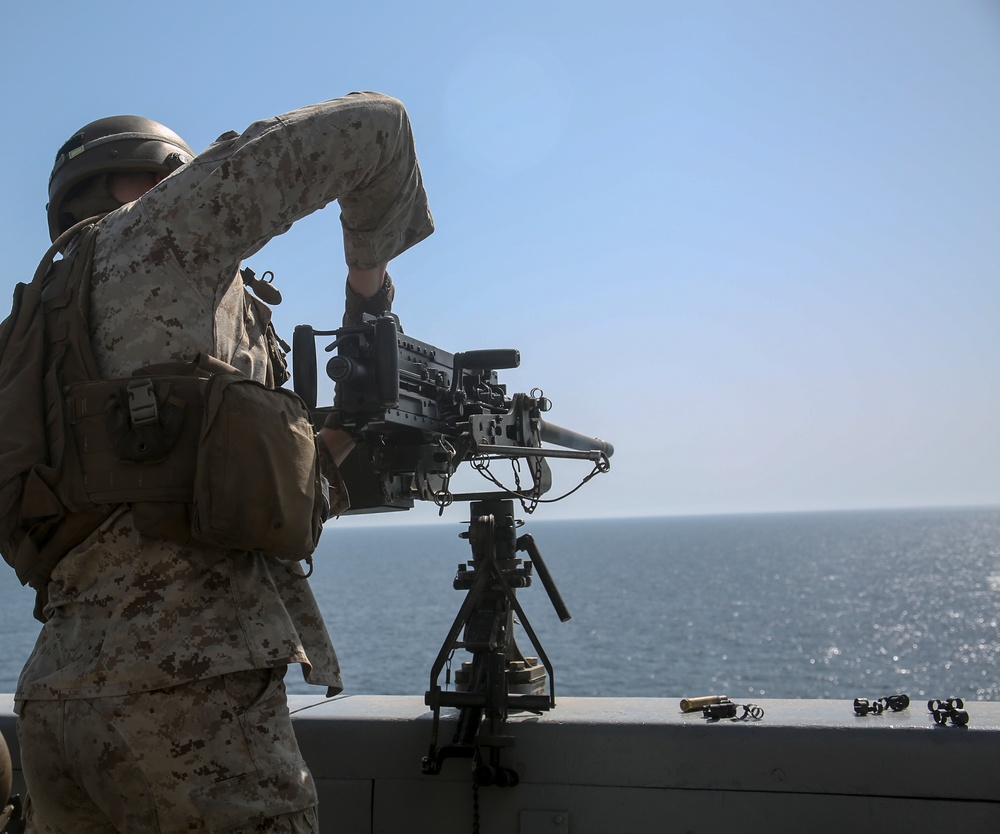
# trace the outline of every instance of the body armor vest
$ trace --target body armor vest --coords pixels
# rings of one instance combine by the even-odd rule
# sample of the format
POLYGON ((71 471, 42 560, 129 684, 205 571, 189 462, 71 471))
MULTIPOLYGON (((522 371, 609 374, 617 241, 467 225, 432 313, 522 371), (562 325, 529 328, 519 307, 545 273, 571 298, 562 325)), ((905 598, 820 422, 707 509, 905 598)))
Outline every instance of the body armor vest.
MULTIPOLYGON (((177 541, 268 552, 281 558, 306 559, 315 547, 322 527, 324 490, 308 410, 295 393, 258 384, 222 361, 204 355, 192 362, 142 368, 132 378, 101 381, 91 346, 89 330, 90 289, 97 225, 84 223, 70 230, 49 250, 30 284, 17 285, 11 315, 0 326, 0 550, 21 581, 39 591, 38 615, 52 570, 66 552, 83 541, 122 503, 131 504, 136 528, 146 535, 177 541), (212 470, 231 463, 242 488, 237 496, 220 495, 219 478, 212 470), (80 234, 65 259, 50 262, 61 243, 80 234)), ((268 323, 267 338, 272 374, 278 386, 288 378, 279 341, 268 323)), ((247 303, 263 306, 247 294, 247 303)))

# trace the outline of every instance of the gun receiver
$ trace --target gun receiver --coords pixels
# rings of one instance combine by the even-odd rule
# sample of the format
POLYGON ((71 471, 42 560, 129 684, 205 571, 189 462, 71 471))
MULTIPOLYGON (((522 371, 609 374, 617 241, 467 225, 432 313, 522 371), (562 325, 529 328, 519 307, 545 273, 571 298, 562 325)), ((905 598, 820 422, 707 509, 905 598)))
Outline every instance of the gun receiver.
POLYGON ((507 396, 506 387, 498 382, 497 371, 520 366, 520 355, 516 349, 476 350, 453 354, 402 333, 393 315, 330 331, 319 331, 306 324, 295 328, 293 343, 294 388, 312 411, 315 426, 338 426, 351 432, 358 445, 342 466, 354 513, 411 508, 416 500, 431 500, 443 505, 456 500, 480 500, 486 493, 451 495, 448 480, 462 462, 473 461, 476 468, 488 468, 488 459, 525 459, 533 484, 523 494, 534 501, 552 486, 547 458, 589 459, 603 472, 613 451, 611 444, 547 422, 540 416, 552 406, 539 390, 507 396), (317 407, 317 337, 335 337, 325 351, 336 352, 326 364, 326 373, 336 384, 333 406, 317 407), (542 448, 543 441, 563 448, 542 448))

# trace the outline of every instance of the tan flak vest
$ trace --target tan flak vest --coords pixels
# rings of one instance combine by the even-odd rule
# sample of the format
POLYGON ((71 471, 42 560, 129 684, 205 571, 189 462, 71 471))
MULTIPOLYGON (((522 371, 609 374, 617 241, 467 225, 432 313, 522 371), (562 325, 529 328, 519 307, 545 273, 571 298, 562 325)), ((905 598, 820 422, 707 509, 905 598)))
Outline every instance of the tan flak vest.
MULTIPOLYGON (((78 224, 51 247, 30 284, 17 284, 11 314, 0 326, 0 551, 22 582, 38 590, 41 604, 51 571, 68 550, 81 543, 122 503, 131 504, 137 530, 152 537, 244 550, 257 550, 287 559, 308 558, 316 546, 325 516, 326 490, 308 410, 293 392, 256 383, 221 361, 205 355, 192 362, 142 368, 131 379, 101 380, 91 346, 89 324, 91 276, 97 225, 78 224), (66 258, 51 262, 61 243, 79 234, 66 258)), ((268 344, 273 362, 283 374, 283 357, 275 344, 268 344)))

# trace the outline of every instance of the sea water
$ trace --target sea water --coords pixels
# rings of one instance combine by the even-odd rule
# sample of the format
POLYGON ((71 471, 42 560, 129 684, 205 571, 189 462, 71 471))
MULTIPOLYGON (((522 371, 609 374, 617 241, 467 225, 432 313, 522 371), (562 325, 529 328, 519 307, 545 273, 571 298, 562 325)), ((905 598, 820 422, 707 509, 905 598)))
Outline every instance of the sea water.
MULTIPOLYGON (((518 600, 552 666, 556 696, 669 697, 726 694, 733 698, 874 698, 904 692, 914 698, 1000 699, 1000 508, 984 508, 569 521, 528 520, 521 531, 531 533, 573 618, 561 623, 540 583, 518 591, 518 600)), ((458 564, 472 559, 468 542, 458 537, 465 526, 452 517, 431 525, 351 527, 328 525, 316 557, 312 585, 339 651, 347 694, 423 694, 430 684, 430 669, 464 599, 451 585, 458 564)), ((0 587, 0 692, 12 692, 38 629, 31 617, 32 595, 8 572, 0 587)), ((291 693, 323 695, 293 670, 286 679, 291 693)), ((516 641, 525 655, 537 654, 521 628, 516 641)), ((453 660, 456 668, 468 655, 460 648, 453 660)))

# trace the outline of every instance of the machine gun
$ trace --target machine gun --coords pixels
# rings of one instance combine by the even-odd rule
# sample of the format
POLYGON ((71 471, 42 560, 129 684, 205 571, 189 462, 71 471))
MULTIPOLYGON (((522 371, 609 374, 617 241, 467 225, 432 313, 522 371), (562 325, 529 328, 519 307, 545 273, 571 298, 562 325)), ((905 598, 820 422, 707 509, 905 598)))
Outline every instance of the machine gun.
POLYGON ((414 500, 428 500, 444 505, 456 500, 475 500, 480 494, 450 495, 449 480, 461 463, 469 461, 485 475, 491 458, 526 459, 533 482, 529 488, 510 490, 513 496, 535 504, 551 486, 551 474, 546 458, 590 459, 598 470, 607 471, 613 448, 610 444, 549 423, 541 417, 552 405, 539 391, 507 397, 505 386, 498 384, 496 370, 519 367, 520 358, 517 349, 477 350, 453 354, 403 334, 393 316, 387 316, 331 331, 318 331, 305 324, 295 328, 292 357, 295 389, 312 411, 316 425, 336 425, 351 432, 359 446, 341 469, 351 494, 352 513, 413 508, 414 500), (338 352, 327 362, 326 373, 337 385, 332 407, 317 407, 317 368, 316 337, 336 337, 326 350, 338 352), (541 448, 544 441, 564 449, 541 448))
POLYGON ((542 416, 552 405, 539 390, 509 396, 496 371, 519 366, 518 350, 477 350, 452 354, 402 333, 395 316, 389 315, 324 332, 303 324, 295 328, 292 351, 294 388, 311 410, 315 426, 337 426, 350 432, 358 445, 340 468, 351 495, 352 513, 412 509, 416 500, 433 501, 442 509, 455 501, 470 501, 468 538, 473 560, 459 565, 453 585, 467 594, 433 665, 425 701, 434 713, 431 745, 422 765, 424 773, 438 774, 446 757, 471 757, 476 785, 514 785, 518 774, 500 764, 500 751, 515 742, 503 729, 510 710, 545 711, 555 706, 553 669, 516 597, 515 588, 526 588, 537 573, 561 621, 571 619, 531 535, 516 535, 522 522, 515 518, 514 499, 530 514, 553 484, 548 458, 591 460, 595 467, 579 484, 610 468, 611 444, 549 423, 542 416), (317 407, 317 337, 334 338, 325 351, 336 352, 326 363, 326 375, 336 383, 332 407, 317 407), (452 494, 449 481, 464 461, 485 476, 495 488, 485 492, 452 494), (441 707, 459 708, 458 725, 451 744, 438 745, 441 707), (451 684, 451 658, 459 647, 473 655, 455 675, 455 691, 446 691, 440 686, 441 671, 447 671, 446 686, 451 684), (515 487, 505 486, 489 469, 497 458, 513 461, 515 487), (515 614, 538 656, 522 656, 514 640, 515 614), (519 463, 525 462, 531 485, 521 485, 519 463), (542 447, 543 441, 562 448, 542 447))

